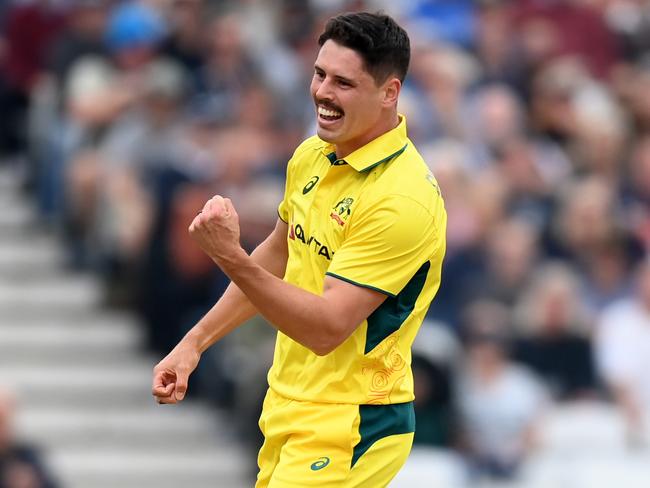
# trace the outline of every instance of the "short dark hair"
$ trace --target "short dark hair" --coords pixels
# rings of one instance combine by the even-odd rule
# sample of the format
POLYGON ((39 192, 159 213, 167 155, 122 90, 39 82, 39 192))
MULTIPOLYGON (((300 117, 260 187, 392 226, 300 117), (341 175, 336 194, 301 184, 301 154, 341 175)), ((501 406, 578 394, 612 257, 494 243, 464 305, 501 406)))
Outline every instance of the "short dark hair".
POLYGON ((366 71, 372 76, 377 84, 383 83, 392 73, 403 82, 408 69, 410 58, 410 41, 407 32, 395 22, 391 17, 380 12, 376 13, 361 12, 359 13, 346 13, 330 18, 318 40, 318 44, 322 47, 327 40, 331 40, 335 42, 358 52, 363 59, 366 71))

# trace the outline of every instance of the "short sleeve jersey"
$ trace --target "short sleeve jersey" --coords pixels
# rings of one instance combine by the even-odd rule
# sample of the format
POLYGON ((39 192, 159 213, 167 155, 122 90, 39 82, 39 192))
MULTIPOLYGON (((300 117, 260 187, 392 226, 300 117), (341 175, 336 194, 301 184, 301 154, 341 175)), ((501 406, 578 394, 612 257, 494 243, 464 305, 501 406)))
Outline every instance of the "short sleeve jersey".
POLYGON ((322 294, 326 275, 384 293, 388 297, 345 341, 329 354, 320 356, 280 332, 278 333, 273 364, 268 377, 270 387, 283 396, 297 400, 330 403, 373 404, 405 403, 414 399, 411 367, 411 345, 440 283, 441 265, 445 250, 446 213, 439 188, 433 175, 407 136, 405 118, 401 115, 399 125, 342 159, 337 159, 333 146, 314 135, 299 146, 288 164, 285 194, 278 210, 280 218, 288 224, 288 261, 284 280, 316 294, 322 294))

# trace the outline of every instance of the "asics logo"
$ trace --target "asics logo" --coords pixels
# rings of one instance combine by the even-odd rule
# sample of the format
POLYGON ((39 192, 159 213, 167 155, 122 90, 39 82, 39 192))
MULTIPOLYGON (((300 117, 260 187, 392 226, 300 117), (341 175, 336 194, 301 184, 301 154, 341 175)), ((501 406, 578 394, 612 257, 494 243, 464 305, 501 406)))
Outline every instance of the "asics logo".
POLYGON ((311 469, 312 471, 316 471, 320 470, 324 468, 330 464, 330 458, 326 457, 321 457, 323 458, 320 458, 311 465, 311 469))
POLYGON ((303 195, 307 194, 308 192, 312 190, 314 186, 318 183, 319 179, 319 176, 313 176, 305 186, 302 191, 303 195))

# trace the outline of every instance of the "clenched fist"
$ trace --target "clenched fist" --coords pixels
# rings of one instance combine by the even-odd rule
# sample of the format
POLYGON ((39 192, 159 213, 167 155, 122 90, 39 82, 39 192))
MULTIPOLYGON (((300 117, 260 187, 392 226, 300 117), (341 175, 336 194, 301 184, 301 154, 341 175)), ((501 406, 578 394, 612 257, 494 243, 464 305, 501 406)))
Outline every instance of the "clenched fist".
POLYGON ((173 404, 181 401, 185 396, 188 385, 188 379, 190 375, 196 368, 200 359, 200 354, 196 349, 186 346, 181 342, 162 360, 154 367, 153 376, 152 393, 159 404, 173 404))
POLYGON ((240 236, 239 219, 230 199, 217 195, 207 201, 201 212, 195 217, 189 228, 190 236, 210 258, 218 264, 229 261, 238 253, 243 252, 239 242, 240 236))

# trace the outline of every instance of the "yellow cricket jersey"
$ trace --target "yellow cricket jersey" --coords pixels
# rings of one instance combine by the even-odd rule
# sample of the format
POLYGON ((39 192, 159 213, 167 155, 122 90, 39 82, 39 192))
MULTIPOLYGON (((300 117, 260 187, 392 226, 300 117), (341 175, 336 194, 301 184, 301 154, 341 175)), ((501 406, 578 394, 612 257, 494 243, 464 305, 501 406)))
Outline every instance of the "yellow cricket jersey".
POLYGON ((411 367, 411 345, 440 283, 441 265, 445 250, 446 212, 437 182, 407 136, 405 118, 401 116, 398 126, 350 154, 344 160, 336 158, 334 147, 314 135, 299 146, 288 164, 285 194, 278 211, 280 218, 289 224, 288 243, 289 256, 284 280, 316 294, 322 294, 326 275, 385 293, 389 297, 352 334, 347 340, 328 355, 320 356, 283 334, 278 332, 273 365, 268 376, 270 388, 289 399, 317 402, 361 404, 389 404, 409 402, 414 399, 411 367))

